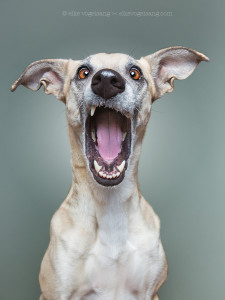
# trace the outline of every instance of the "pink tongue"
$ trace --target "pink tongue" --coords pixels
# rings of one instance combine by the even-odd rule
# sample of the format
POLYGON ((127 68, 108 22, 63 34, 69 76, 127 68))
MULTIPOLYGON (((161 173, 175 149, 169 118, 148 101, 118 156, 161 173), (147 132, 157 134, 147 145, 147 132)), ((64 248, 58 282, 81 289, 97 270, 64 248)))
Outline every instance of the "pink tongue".
POLYGON ((122 138, 121 123, 121 118, 118 114, 114 112, 109 110, 106 110, 99 113, 96 118, 97 138, 97 148, 102 158, 107 161, 111 161, 115 159, 121 151, 122 138))

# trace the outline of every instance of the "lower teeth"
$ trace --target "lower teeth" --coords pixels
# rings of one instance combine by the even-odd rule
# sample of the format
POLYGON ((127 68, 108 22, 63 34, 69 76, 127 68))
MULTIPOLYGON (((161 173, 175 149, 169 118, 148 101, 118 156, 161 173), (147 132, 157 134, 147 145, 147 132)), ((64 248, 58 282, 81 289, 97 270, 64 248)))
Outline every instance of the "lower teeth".
POLYGON ((108 173, 103 173, 103 171, 100 171, 98 174, 100 177, 110 179, 114 179, 120 176, 120 172, 115 173, 111 174, 113 173, 108 174, 110 173, 106 174, 108 173))
POLYGON ((102 166, 98 164, 96 160, 94 160, 94 166, 95 170, 100 177, 110 179, 114 179, 118 177, 119 177, 123 170, 125 165, 125 161, 122 162, 121 165, 116 167, 116 170, 114 167, 114 171, 111 173, 109 173, 102 171, 102 166))

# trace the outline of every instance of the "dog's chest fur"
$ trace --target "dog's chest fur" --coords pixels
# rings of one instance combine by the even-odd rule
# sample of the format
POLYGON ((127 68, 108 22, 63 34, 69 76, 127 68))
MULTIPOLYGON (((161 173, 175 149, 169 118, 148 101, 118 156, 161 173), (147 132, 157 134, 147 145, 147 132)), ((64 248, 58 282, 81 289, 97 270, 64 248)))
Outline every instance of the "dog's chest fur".
MULTIPOLYGON (((100 205, 97 210, 97 230, 93 233, 90 239, 91 229, 89 235, 86 230, 71 230, 63 235, 62 241, 59 244, 60 260, 57 264, 57 270, 59 285, 66 299, 82 300, 101 299, 117 300, 150 299, 157 285, 161 282, 164 275, 165 263, 166 265, 164 254, 159 237, 159 228, 154 227, 154 222, 152 222, 152 227, 146 224, 139 209, 135 210, 134 206, 128 214, 126 203, 121 203, 115 199, 113 201, 109 200, 106 205, 100 205), (81 232, 87 232, 82 237, 81 232), (84 254, 83 248, 87 249, 84 254), (87 248, 87 243, 91 242, 87 248)), ((85 220, 81 217, 76 221, 84 224, 85 220)))

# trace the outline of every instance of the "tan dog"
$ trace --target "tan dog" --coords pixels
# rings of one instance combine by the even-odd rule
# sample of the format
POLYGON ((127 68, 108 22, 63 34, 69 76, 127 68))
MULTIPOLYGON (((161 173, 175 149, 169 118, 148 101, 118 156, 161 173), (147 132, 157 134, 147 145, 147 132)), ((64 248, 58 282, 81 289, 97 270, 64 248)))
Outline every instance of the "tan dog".
POLYGON ((185 79, 191 74, 200 61, 210 61, 206 56, 196 51, 182 47, 171 47, 137 60, 125 54, 97 54, 80 61, 57 59, 37 61, 30 65, 13 85, 11 89, 13 91, 21 84, 36 92, 43 84, 45 93, 54 95, 66 104, 66 109, 71 150, 73 178, 71 188, 64 202, 51 219, 50 234, 50 243, 42 262, 40 273, 40 284, 42 292, 41 300, 114 300, 143 300, 158 299, 157 291, 167 278, 167 262, 160 238, 160 222, 158 217, 140 192, 137 180, 137 172, 142 142, 149 118, 152 102, 167 92, 172 92, 174 79, 185 79))

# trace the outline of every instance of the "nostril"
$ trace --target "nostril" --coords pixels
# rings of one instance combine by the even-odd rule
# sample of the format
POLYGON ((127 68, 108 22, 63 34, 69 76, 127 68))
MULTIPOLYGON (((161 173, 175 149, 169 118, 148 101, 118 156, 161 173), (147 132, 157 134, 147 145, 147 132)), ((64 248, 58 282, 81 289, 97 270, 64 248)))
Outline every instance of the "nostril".
POLYGON ((112 86, 113 86, 119 89, 123 89, 124 91, 125 85, 123 80, 118 80, 118 78, 114 77, 116 78, 112 78, 111 82, 112 86))
POLYGON ((119 88, 121 86, 121 82, 116 78, 118 77, 113 77, 110 82, 112 85, 119 88))
POLYGON ((111 84, 115 85, 118 81, 116 77, 113 77, 111 80, 111 84))
POLYGON ((101 81, 101 77, 99 74, 98 76, 94 76, 92 80, 92 85, 96 85, 100 83, 101 81))

